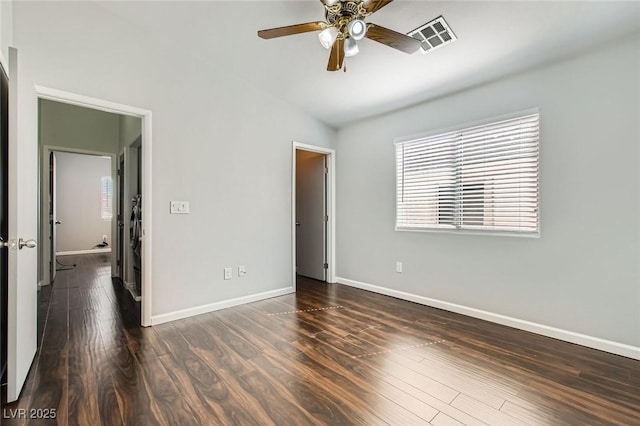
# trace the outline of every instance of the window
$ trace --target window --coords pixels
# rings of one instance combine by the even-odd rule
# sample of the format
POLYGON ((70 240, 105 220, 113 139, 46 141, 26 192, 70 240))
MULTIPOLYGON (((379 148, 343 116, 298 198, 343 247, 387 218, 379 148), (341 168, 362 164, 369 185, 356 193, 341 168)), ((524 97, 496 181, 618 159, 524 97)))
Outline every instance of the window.
POLYGON ((112 220, 112 209, 113 191, 112 178, 109 176, 105 176, 101 178, 101 218, 104 220, 112 220))
POLYGON ((396 142, 397 179, 396 230, 427 230, 438 229, 539 235, 538 195, 539 115, 537 111, 485 124, 409 140, 396 142))

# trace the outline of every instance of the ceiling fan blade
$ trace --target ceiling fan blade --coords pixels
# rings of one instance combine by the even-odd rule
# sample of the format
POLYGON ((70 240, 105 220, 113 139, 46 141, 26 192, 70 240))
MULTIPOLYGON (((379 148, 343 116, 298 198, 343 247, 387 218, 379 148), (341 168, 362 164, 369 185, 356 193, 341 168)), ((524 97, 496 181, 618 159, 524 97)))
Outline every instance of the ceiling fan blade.
POLYGON ((337 39, 333 45, 331 51, 327 68, 328 71, 339 71, 342 67, 345 55, 344 48, 344 39, 337 39))
POLYGON ((264 39, 268 39, 291 35, 313 31, 322 30, 326 28, 328 24, 322 21, 318 21, 282 27, 274 28, 263 30, 258 31, 258 36, 264 39))
POLYGON ((367 30, 366 37, 406 53, 413 53, 420 49, 420 43, 418 40, 404 34, 374 24, 370 24, 367 30))
POLYGON ((371 0, 364 6, 367 11, 371 14, 377 11, 393 1, 394 0, 371 0))

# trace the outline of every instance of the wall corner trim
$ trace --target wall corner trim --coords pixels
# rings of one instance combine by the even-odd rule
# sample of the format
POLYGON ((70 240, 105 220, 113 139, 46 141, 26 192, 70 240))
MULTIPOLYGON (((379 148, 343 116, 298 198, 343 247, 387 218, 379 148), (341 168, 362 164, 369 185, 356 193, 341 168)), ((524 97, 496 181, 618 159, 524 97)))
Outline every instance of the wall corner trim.
POLYGON ((595 349, 634 359, 640 360, 640 347, 633 346, 561 329, 498 314, 448 302, 365 283, 345 278, 338 277, 336 281, 340 284, 361 289, 436 308, 472 317, 557 339, 595 349))
POLYGON ((245 304, 284 295, 288 294, 295 293, 295 287, 286 287, 283 288, 255 294, 213 303, 180 310, 158 315, 152 315, 151 320, 151 325, 157 325, 202 314, 245 304))

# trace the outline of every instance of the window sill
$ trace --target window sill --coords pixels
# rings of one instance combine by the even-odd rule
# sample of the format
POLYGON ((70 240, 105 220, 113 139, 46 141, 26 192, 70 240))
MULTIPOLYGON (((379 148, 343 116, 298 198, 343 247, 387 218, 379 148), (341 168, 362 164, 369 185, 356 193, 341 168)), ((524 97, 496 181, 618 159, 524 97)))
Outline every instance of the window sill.
POLYGON ((431 228, 420 228, 398 227, 396 226, 394 231, 403 232, 439 233, 448 234, 468 235, 487 236, 509 237, 526 238, 531 238, 540 239, 540 232, 526 232, 493 231, 464 229, 431 228))

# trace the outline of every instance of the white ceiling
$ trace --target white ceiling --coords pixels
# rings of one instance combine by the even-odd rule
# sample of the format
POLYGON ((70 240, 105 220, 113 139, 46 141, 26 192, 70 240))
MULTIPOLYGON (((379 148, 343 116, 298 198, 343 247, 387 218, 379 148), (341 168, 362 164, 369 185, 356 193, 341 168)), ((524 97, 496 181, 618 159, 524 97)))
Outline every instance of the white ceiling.
POLYGON ((334 128, 356 119, 386 112, 437 97, 589 49, 597 49, 607 42, 640 29, 640 2, 586 1, 559 2, 453 1, 395 1, 369 17, 368 21, 405 33, 442 14, 458 38, 456 42, 430 53, 408 55, 370 40, 361 41, 359 55, 347 59, 347 72, 326 72, 329 52, 322 48, 315 32, 268 40, 257 38, 257 30, 325 19, 320 0, 300 1, 117 2, 100 3, 103 7, 138 25, 171 50, 187 49, 210 66, 222 68, 245 81, 301 108, 334 128))

